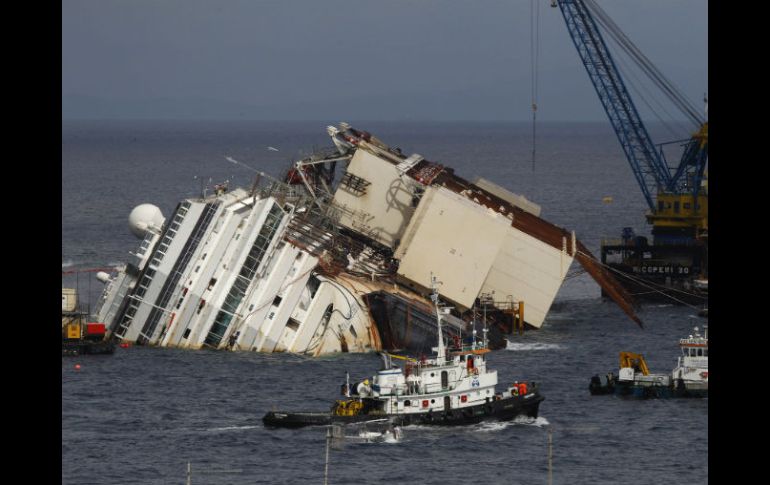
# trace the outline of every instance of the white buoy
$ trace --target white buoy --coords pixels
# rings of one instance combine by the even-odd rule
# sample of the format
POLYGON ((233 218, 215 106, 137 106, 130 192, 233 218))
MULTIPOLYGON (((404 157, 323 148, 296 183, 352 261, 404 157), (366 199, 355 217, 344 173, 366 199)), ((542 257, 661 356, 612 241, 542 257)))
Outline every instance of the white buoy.
POLYGON ((109 282, 110 281, 110 277, 108 273, 101 271, 96 274, 96 279, 105 284, 109 282))

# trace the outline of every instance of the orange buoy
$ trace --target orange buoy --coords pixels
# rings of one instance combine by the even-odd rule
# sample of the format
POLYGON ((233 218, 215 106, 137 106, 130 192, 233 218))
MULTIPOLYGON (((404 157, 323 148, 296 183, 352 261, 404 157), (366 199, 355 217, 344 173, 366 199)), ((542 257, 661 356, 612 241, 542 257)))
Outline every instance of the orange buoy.
POLYGON ((76 370, 79 370, 81 368, 80 364, 76 364, 75 367, 76 370))

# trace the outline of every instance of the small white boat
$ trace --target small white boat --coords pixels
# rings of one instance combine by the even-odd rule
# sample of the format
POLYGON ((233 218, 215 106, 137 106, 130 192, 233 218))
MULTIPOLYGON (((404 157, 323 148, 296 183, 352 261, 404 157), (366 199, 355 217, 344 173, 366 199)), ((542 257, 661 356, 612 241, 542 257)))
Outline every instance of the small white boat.
POLYGON ((704 326, 704 335, 699 334, 698 326, 694 328, 694 334, 680 340, 679 345, 683 354, 677 359, 677 366, 668 374, 651 374, 642 355, 628 352, 620 352, 620 369, 617 378, 612 372, 606 376, 606 384, 602 385, 598 375, 592 376, 589 391, 594 395, 608 394, 627 395, 638 397, 708 397, 708 327, 704 326))

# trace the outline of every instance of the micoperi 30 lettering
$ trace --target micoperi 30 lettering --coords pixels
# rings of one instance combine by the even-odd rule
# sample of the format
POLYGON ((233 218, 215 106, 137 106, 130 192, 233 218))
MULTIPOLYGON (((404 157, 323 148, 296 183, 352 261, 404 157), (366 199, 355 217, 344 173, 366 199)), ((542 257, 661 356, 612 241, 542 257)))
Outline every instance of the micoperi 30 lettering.
POLYGON ((676 274, 685 275, 690 274, 690 267, 678 266, 677 267, 671 266, 637 266, 632 268, 635 273, 656 274, 676 274))

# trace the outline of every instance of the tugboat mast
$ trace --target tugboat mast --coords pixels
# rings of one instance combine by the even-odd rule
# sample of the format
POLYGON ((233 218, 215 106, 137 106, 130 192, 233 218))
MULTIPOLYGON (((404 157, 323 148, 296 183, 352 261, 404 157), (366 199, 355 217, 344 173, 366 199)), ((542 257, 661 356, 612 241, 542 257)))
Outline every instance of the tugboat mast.
POLYGON ((438 287, 437 285, 441 283, 437 280, 436 276, 431 273, 431 287, 433 291, 431 295, 431 299, 434 304, 436 312, 438 329, 437 364, 441 365, 445 363, 445 349, 443 339, 441 323, 441 312, 438 304, 439 298, 438 287))

